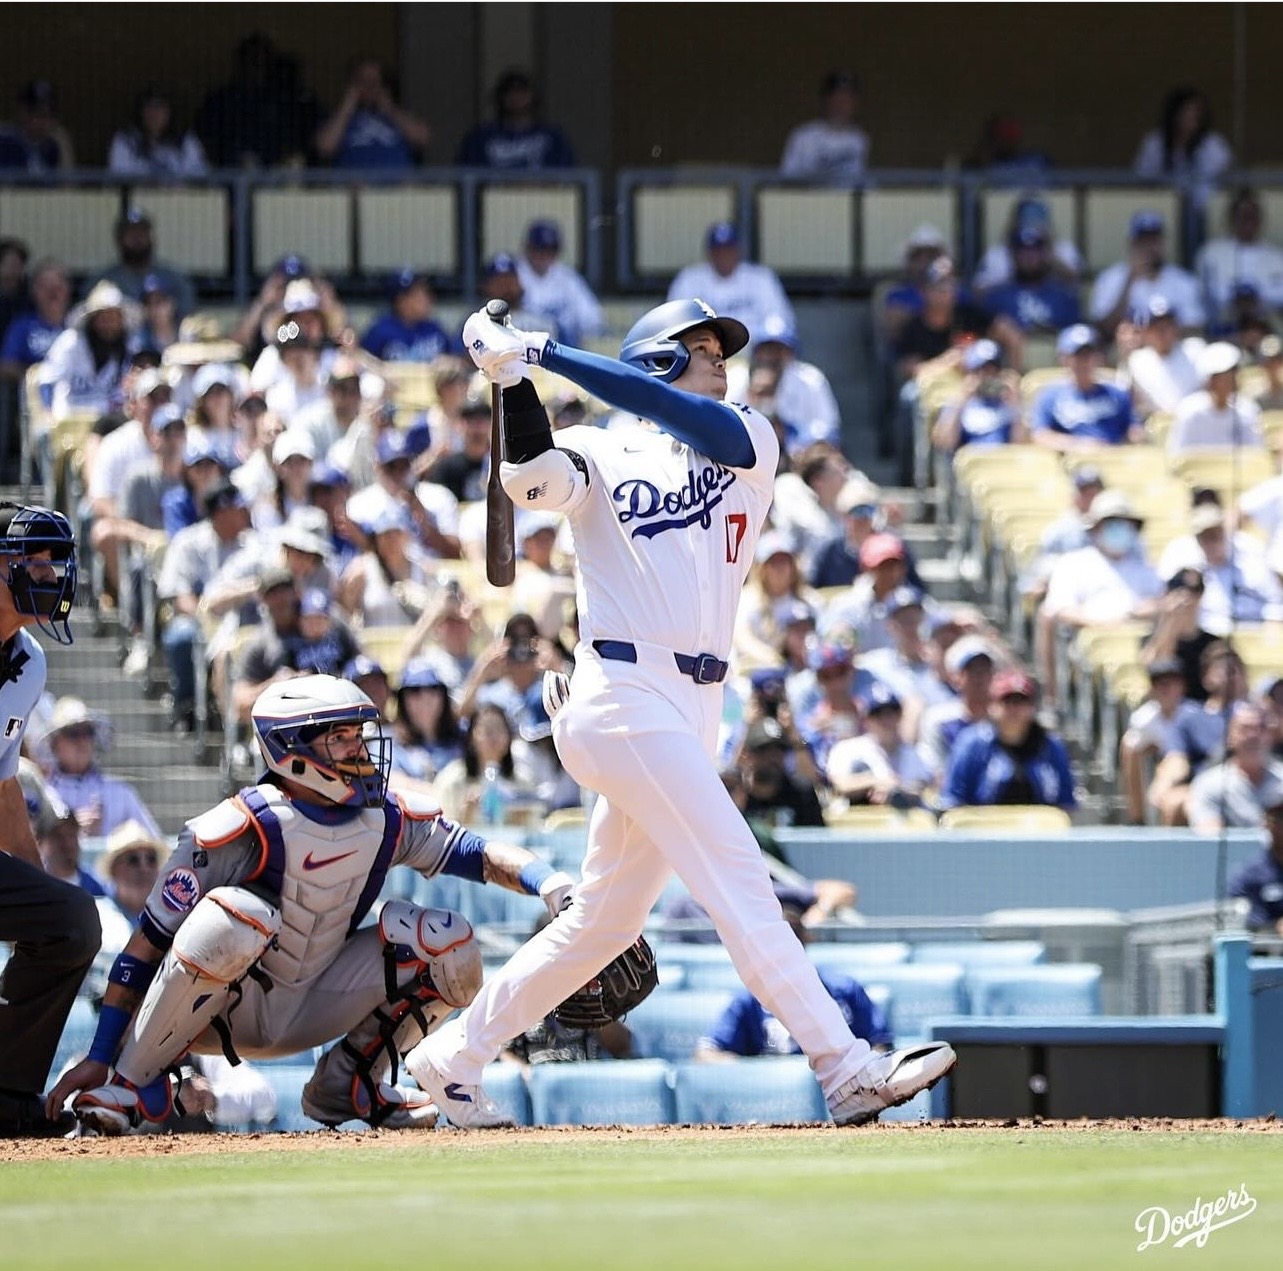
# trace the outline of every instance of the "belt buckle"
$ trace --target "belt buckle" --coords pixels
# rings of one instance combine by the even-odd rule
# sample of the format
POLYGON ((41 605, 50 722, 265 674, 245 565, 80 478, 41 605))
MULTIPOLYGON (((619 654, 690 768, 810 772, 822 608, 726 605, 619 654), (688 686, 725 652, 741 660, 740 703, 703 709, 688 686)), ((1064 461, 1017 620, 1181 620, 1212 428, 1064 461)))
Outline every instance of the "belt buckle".
POLYGON ((701 653, 694 656, 691 674, 692 679, 696 684, 703 685, 720 683, 724 675, 724 663, 710 653, 701 653))

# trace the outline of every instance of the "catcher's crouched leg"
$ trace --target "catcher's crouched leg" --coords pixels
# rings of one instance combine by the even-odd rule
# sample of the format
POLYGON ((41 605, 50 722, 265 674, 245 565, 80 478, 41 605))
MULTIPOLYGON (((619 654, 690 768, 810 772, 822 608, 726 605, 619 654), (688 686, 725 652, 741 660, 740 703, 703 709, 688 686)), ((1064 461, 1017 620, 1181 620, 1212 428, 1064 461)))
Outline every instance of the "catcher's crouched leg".
POLYGON ((161 963, 130 1026, 111 1084, 81 1093, 72 1106, 83 1125, 106 1135, 124 1134, 145 1122, 163 1123, 172 1107, 168 1070, 208 1028, 238 990, 236 986, 267 949, 280 928, 280 911, 256 894, 239 887, 216 887, 200 900, 180 928, 161 963))
POLYGON ((323 1055, 302 1094, 304 1114, 331 1127, 353 1119, 391 1128, 431 1128, 436 1125, 437 1109, 422 1091, 395 1085, 400 1059, 456 1009, 470 1004, 482 983, 482 958, 472 927, 462 915, 451 911, 422 908, 404 900, 385 903, 378 922, 382 938, 387 1000, 323 1055))

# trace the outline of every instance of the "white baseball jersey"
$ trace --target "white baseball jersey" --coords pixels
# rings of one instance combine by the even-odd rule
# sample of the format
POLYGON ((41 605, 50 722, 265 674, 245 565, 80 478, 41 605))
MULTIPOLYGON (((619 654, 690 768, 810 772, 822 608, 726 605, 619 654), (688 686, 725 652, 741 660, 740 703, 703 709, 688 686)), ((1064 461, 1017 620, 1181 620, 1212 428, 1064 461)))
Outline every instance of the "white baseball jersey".
MULTIPOLYGON (((820 368, 808 362, 793 359, 782 369, 775 393, 775 414, 784 423, 787 434, 786 443, 790 453, 795 453, 819 440, 840 446, 840 411, 829 380, 820 368)), ((740 358, 727 367, 728 395, 737 398, 746 391, 749 377, 747 364, 740 358)))
POLYGON ((685 267, 677 274, 669 288, 667 300, 700 298, 717 313, 736 315, 745 325, 754 341, 761 335, 767 318, 774 315, 784 318, 791 327, 796 326, 793 308, 777 275, 767 266, 743 261, 727 276, 720 275, 709 263, 703 262, 685 267))
POLYGON ((581 639, 637 640, 685 654, 708 653, 728 658, 741 591, 753 560, 756 543, 772 499, 779 446, 769 420, 748 406, 726 403, 725 410, 738 412, 751 437, 756 461, 751 469, 728 468, 663 432, 642 426, 606 431, 586 426, 569 427, 554 435, 557 449, 580 457, 568 489, 550 489, 551 481, 535 481, 518 466, 503 464, 503 484, 517 507, 564 510, 570 523, 578 565, 577 596, 581 639))
POLYGON ((795 128, 788 136, 781 161, 781 174, 786 177, 826 182, 856 181, 863 175, 868 163, 869 141, 866 133, 856 126, 836 126, 823 119, 816 119, 795 128))
POLYGON ((38 375, 41 386, 52 390, 51 411, 54 420, 58 421, 77 411, 106 412, 121 403, 120 383, 123 367, 120 359, 111 358, 100 367, 96 367, 88 342, 81 330, 73 328, 61 333, 53 343, 38 375))
MULTIPOLYGON (((1127 296, 1127 308, 1123 315, 1125 320, 1133 313, 1144 311, 1153 297, 1160 296, 1168 301, 1183 327, 1198 328, 1203 326, 1206 320, 1198 285, 1193 276, 1177 266, 1164 264, 1155 279, 1139 278, 1131 281, 1127 296)), ((1129 265, 1124 261, 1110 266, 1100 273, 1092 290, 1089 311, 1092 321, 1099 321, 1113 310, 1130 278, 1129 265)))

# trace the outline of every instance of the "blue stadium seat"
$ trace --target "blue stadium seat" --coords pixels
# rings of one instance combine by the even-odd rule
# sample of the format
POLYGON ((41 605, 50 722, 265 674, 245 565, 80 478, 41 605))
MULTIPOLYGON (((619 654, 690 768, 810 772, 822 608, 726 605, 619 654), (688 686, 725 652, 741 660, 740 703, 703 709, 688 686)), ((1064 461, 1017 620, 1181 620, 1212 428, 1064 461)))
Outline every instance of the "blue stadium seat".
POLYGON ((890 992, 889 1022, 897 1045, 928 1036, 928 1022, 935 1017, 966 1013, 966 998, 963 967, 955 963, 944 963, 936 965, 903 964, 870 969, 863 983, 867 991, 879 986, 890 992))
POLYGON ((864 943, 860 942, 821 942, 808 945, 808 955, 817 966, 846 975, 862 983, 873 977, 879 968, 908 963, 911 946, 903 942, 864 943))
POLYGON ((462 894, 466 889, 469 893, 479 889, 472 885, 467 885, 455 876, 439 875, 428 879, 416 874, 415 888, 410 897, 416 904, 426 908, 440 908, 464 912, 462 894))
POLYGON ((262 1070, 277 1096, 277 1114, 272 1126, 276 1131, 308 1131, 320 1128, 319 1124, 302 1113, 300 1101, 303 1088, 312 1075, 314 1064, 310 1062, 305 1064, 270 1064, 262 1070))
POLYGON ((528 1080, 534 1125, 642 1125, 671 1124, 675 1117, 670 1065, 660 1060, 640 1059, 625 1061, 594 1061, 540 1064, 529 1070, 528 1080))
POLYGON ((482 1084, 487 1095, 519 1125, 528 1126, 532 1124, 532 1115, 530 1099, 523 1066, 513 1063, 493 1062, 484 1068, 482 1084))
POLYGON ((312 1068, 322 1055, 323 1047, 314 1047, 304 1051, 273 1057, 262 1057, 256 1056, 248 1060, 257 1068, 265 1068, 273 1066, 296 1066, 307 1065, 312 1068))
POLYGON ((995 1017, 1072 1016, 1095 1016, 1101 1013, 1101 969, 1099 965, 1084 963, 1066 963, 1012 968, 978 968, 968 972, 967 981, 973 1015, 995 1017))
POLYGON ((692 961, 684 965, 682 986, 684 990, 703 991, 720 991, 728 994, 738 992, 745 987, 738 972, 728 957, 723 960, 692 961))
POLYGON ((1005 967, 1041 964, 1046 961, 1046 948, 1042 942, 1030 940, 976 940, 972 941, 930 941, 914 945, 910 957, 911 962, 919 964, 932 964, 944 962, 959 963, 969 970, 974 967, 1005 967))
POLYGON ((653 942, 660 982, 664 986, 693 988, 691 969, 709 966, 722 969, 711 973, 715 975, 725 975, 727 967, 734 974, 729 954, 720 943, 707 944, 658 940, 653 942))
POLYGON ((625 1023, 633 1035, 635 1052, 640 1056, 677 1062, 692 1058, 698 1040, 709 1033, 733 995, 724 991, 673 990, 660 988, 626 1017, 625 1023))
POLYGON ((825 1100, 804 1056, 774 1056, 713 1063, 684 1062, 675 1066, 676 1121, 683 1124, 771 1124, 824 1121, 828 1115, 825 1100))
POLYGON ((78 1062, 86 1056, 96 1031, 98 1013, 88 998, 78 997, 74 1001, 56 1050, 51 1070, 52 1076, 57 1077, 66 1067, 78 1062))

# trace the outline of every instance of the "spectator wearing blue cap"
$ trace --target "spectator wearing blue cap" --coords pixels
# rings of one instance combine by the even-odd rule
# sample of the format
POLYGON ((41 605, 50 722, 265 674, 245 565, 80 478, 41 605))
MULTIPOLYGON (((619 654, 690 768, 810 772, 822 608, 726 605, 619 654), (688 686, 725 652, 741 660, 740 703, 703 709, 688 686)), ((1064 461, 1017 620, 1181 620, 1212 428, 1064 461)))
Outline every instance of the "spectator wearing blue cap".
POLYGON ((1050 208, 1042 199, 1030 196, 1017 200, 1013 205, 1002 239, 986 250, 972 280, 974 289, 982 294, 1012 281, 1016 272, 1015 254, 1021 237, 1032 229, 1050 243, 1050 272, 1052 277, 1069 287, 1076 286, 1084 268, 1082 257, 1070 239, 1057 238, 1050 208))
POLYGON ((1029 440, 1029 432, 1024 420, 1018 378, 1003 369, 1002 349, 993 340, 981 339, 964 349, 962 356, 964 376, 960 398, 943 406, 932 428, 932 440, 937 449, 952 454, 970 445, 983 446, 1021 444, 1029 440))
POLYGON ((387 674, 381 664, 365 653, 360 653, 345 665, 340 672, 341 678, 354 684, 371 699, 385 723, 389 722, 388 704, 393 700, 391 688, 387 674))
POLYGON ((353 170, 410 168, 421 160, 430 140, 431 130, 426 122, 396 103, 383 66, 376 58, 361 58, 350 63, 348 83, 338 107, 316 132, 314 142, 317 153, 335 169, 353 170))
MULTIPOLYGON (((1191 336, 1182 338, 1180 324, 1170 303, 1165 296, 1155 294, 1150 297, 1144 309, 1133 316, 1131 339, 1136 345, 1127 355, 1126 366, 1137 408, 1146 415, 1155 410, 1173 413, 1184 398, 1201 388, 1203 380, 1198 363, 1206 343, 1201 337, 1191 336)), ((1120 325, 1118 338, 1121 350, 1124 343, 1124 327, 1120 325)))
POLYGON ((158 87, 148 86, 137 96, 134 118, 130 126, 119 130, 112 136, 106 166, 113 175, 175 179, 199 178, 206 175, 208 168, 203 147, 194 132, 177 126, 172 98, 158 87))
POLYGON ((347 512, 347 505, 351 484, 347 474, 341 469, 327 462, 313 465, 309 494, 310 503, 325 517, 328 554, 339 576, 359 554, 364 540, 364 535, 353 524, 347 512))
POLYGON ((437 574, 435 560, 419 541, 413 516, 405 503, 387 503, 372 521, 364 522, 368 537, 368 548, 350 563, 344 572, 338 588, 339 603, 354 625, 360 627, 410 627, 426 608, 437 574))
POLYGON ((433 317, 435 299, 427 276, 408 266, 391 277, 388 286, 390 310, 376 319, 361 338, 361 346, 369 353, 382 361, 428 363, 453 350, 451 338, 433 317))
MULTIPOLYGON (((550 334, 556 334, 551 329, 554 325, 548 316, 525 309, 524 289, 518 264, 518 259, 513 253, 501 252, 486 262, 481 275, 480 283, 481 299, 483 304, 493 300, 501 300, 509 306, 511 324, 519 329, 548 330, 550 334)), ((462 348, 462 337, 460 333, 458 346, 462 348)))
POLYGON ((118 255, 117 263, 101 272, 99 278, 115 284, 126 297, 137 302, 143 301, 143 285, 150 279, 173 298, 176 317, 179 322, 196 309, 196 294, 194 285, 184 273, 158 260, 151 218, 143 208, 129 207, 115 224, 115 239, 118 255))
POLYGON ((825 770, 826 779, 834 794, 849 806, 872 805, 904 809, 925 806, 925 795, 932 775, 915 748, 902 739, 903 704, 893 690, 881 682, 875 684, 862 704, 865 733, 838 742, 829 754, 825 770))
POLYGON ((581 274, 561 258, 562 238, 560 226, 553 220, 535 220, 528 225, 523 256, 517 257, 516 266, 523 293, 522 302, 527 312, 536 315, 561 342, 579 346, 588 338, 601 336, 605 330, 605 317, 600 303, 581 274))
POLYGON ((476 127, 464 136, 457 154, 457 163, 462 166, 502 169, 536 169, 572 167, 575 161, 573 150, 560 129, 543 121, 540 117, 533 81, 527 71, 511 67, 501 75, 493 89, 494 120, 476 127))
POLYGON ((799 356, 800 341, 795 327, 787 315, 773 313, 767 316, 750 351, 750 359, 747 368, 741 363, 728 369, 727 400, 752 402, 750 391, 766 399, 766 412, 784 426, 786 451, 794 458, 815 442, 823 442, 841 448, 841 423, 839 407, 828 378, 820 368, 799 356))
POLYGON ((1283 309, 1283 250, 1264 240, 1264 213, 1259 196, 1253 188, 1244 186, 1234 191, 1226 211, 1228 235, 1211 239, 1202 246, 1195 261, 1195 273, 1202 287, 1208 311, 1214 321, 1227 322, 1236 284, 1247 283, 1253 285, 1266 307, 1275 310, 1283 309))
POLYGON ((394 744, 392 763, 395 783, 398 774, 426 786, 453 760, 461 758, 463 751, 462 734, 448 688, 431 659, 411 658, 404 666, 396 695, 397 715, 393 730, 394 744))
MULTIPOLYGON (((368 531, 387 514, 395 514, 408 520, 413 539, 427 554, 455 560, 460 556, 458 533, 458 504, 451 490, 431 479, 415 484, 415 465, 419 458, 416 437, 388 423, 379 429, 374 442, 374 481, 350 496, 347 505, 347 514, 355 524, 368 531)), ((331 449, 331 460, 338 450, 337 446, 331 449)))
POLYGON ((823 641, 812 649, 809 663, 814 677, 811 689, 801 685, 789 698, 795 703, 800 733, 817 767, 822 772, 832 746, 846 738, 858 735, 862 727, 859 703, 869 695, 875 682, 871 674, 862 667, 856 667, 854 643, 847 641, 823 641))
POLYGON ((1099 334, 1087 324, 1077 324, 1062 331, 1056 343, 1059 360, 1069 373, 1069 380, 1050 384, 1037 395, 1033 408, 1033 441, 1059 451, 1141 442, 1145 440, 1144 428, 1137 418, 1129 393, 1115 383, 1103 380, 1098 376, 1103 362, 1099 334))
POLYGON ((862 178, 868 165, 869 137, 858 125, 861 107, 860 84, 857 76, 851 71, 835 70, 826 75, 820 87, 820 117, 793 128, 787 137, 780 164, 781 175, 786 178, 823 184, 844 185, 854 184, 862 178))
POLYGON ((180 483, 166 490, 161 497, 162 525, 167 537, 172 538, 181 530, 198 522, 202 516, 203 501, 206 491, 228 475, 224 462, 219 455, 200 442, 187 438, 183 453, 180 483))
POLYGON ((1183 329, 1196 331, 1205 325, 1206 316, 1198 282, 1189 272, 1169 262, 1167 258, 1167 230, 1162 216, 1152 211, 1139 211, 1132 216, 1129 228, 1129 247, 1126 259, 1109 266, 1099 274, 1093 287, 1088 308, 1091 321, 1111 338, 1120 323, 1133 313, 1143 311, 1154 294, 1166 297, 1183 329))
POLYGON ((953 747, 964 728, 988 718, 990 685, 998 663, 998 652, 983 635, 967 634, 954 641, 945 653, 943 665, 946 678, 955 695, 949 700, 926 708, 919 723, 917 748, 920 757, 931 775, 930 784, 939 788, 953 747))
POLYGON ((1007 318, 1026 334, 1056 332, 1081 320, 1077 287, 1058 276, 1049 226, 1027 224, 1016 228, 1009 241, 1013 267, 1010 279, 994 286, 983 294, 982 302, 990 314, 1007 318))
POLYGON ((686 266, 674 277, 667 294, 667 300, 698 299, 705 301, 719 314, 732 314, 745 324, 753 341, 760 339, 769 318, 773 315, 791 327, 796 328, 796 315, 779 278, 770 267, 744 260, 739 230, 731 221, 719 221, 709 227, 705 237, 706 260, 686 266))
POLYGON ((157 596, 170 616, 162 629, 162 642, 169 668, 174 722, 185 727, 192 727, 197 683, 191 652, 199 631, 197 612, 202 594, 219 569, 243 547, 249 526, 249 509, 242 495, 230 481, 218 478, 203 491, 201 520, 178 531, 169 543, 157 582, 157 596))
MULTIPOLYGON (((907 584, 896 589, 885 601, 885 622, 890 644, 864 653, 859 660, 860 665, 880 684, 895 694, 904 711, 903 726, 905 739, 912 741, 916 739, 922 714, 926 708, 943 704, 953 698, 953 689, 940 677, 941 663, 927 640, 927 615, 924 592, 907 584)), ((933 610, 932 625, 945 622, 945 616, 938 610, 933 610)))

